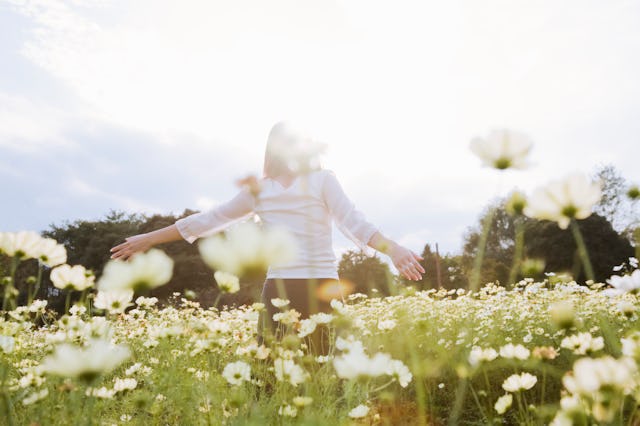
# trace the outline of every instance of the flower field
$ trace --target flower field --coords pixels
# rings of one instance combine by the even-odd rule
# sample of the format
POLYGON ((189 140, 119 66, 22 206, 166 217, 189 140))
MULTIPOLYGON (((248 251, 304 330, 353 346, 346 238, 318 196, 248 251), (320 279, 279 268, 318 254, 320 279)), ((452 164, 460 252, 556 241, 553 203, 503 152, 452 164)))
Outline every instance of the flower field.
POLYGON ((137 298, 135 307, 124 313, 90 317, 84 307, 73 307, 69 315, 48 322, 42 302, 11 311, 1 322, 3 420, 7 424, 478 424, 622 424, 632 421, 640 392, 637 363, 640 353, 636 296, 629 293, 613 294, 567 282, 521 282, 512 291, 491 284, 470 295, 463 290, 412 292, 381 299, 352 294, 346 303, 333 302, 334 313, 312 319, 317 327, 307 336, 302 322, 289 324, 293 332, 281 341, 270 341, 258 346, 255 331, 261 304, 229 310, 205 309, 183 298, 177 307, 156 308, 153 298, 137 298), (317 355, 306 346, 312 333, 330 333, 334 338, 328 355, 317 355))
MULTIPOLYGON (((640 424, 640 374, 639 271, 636 257, 616 267, 607 283, 598 283, 577 221, 588 217, 601 196, 600 185, 577 173, 539 188, 529 197, 516 192, 506 204, 510 214, 552 221, 562 229, 571 228, 586 281, 578 284, 565 274, 546 273, 543 281, 525 278, 506 287, 484 282, 480 273, 493 212, 488 215, 478 245, 468 289, 419 291, 390 277, 388 297, 351 293, 348 288, 326 288, 316 296, 331 304, 332 312, 320 312, 305 318, 291 308, 285 294, 269 302, 280 311, 271 317, 285 332, 281 338, 256 333, 267 309, 261 302, 232 308, 204 308, 187 296, 175 292, 172 303, 160 307, 157 298, 138 296, 167 283, 173 274, 173 260, 158 248, 134 255, 130 261, 110 260, 99 279, 81 265, 68 266, 65 247, 34 232, 0 232, 0 279, 3 297, 0 318, 0 423, 8 425, 92 424, 197 425, 468 425, 503 424, 543 425, 640 424), (47 309, 47 302, 36 299, 44 271, 49 271, 52 284, 67 295, 64 316, 47 309), (20 262, 31 259, 38 262, 38 273, 23 283, 15 282, 20 262), (72 306, 71 294, 81 295, 72 306)), ((225 237, 212 236, 199 243, 200 255, 213 270, 220 294, 238 292, 240 276, 289 259, 296 253, 287 234, 246 223, 231 229, 225 237)), ((489 166, 500 170, 525 167, 531 143, 525 136, 505 130, 472 142, 472 150, 489 166)), ((544 261, 524 258, 524 233, 517 227, 511 277, 527 277, 530 270, 544 270, 544 261)), ((640 193, 635 186, 627 194, 636 201, 640 193)))

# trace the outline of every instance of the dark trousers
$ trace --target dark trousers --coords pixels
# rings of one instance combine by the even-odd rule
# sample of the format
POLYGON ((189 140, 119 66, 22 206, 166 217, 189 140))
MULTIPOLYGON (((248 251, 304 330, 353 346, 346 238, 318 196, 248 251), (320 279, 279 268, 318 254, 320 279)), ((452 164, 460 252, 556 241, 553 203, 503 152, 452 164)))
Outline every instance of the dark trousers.
MULTIPOLYGON (((268 342, 272 339, 282 339, 287 333, 296 331, 293 327, 282 324, 273 320, 273 315, 279 312, 285 312, 293 308, 300 313, 300 320, 307 318, 311 315, 321 312, 328 313, 332 311, 328 297, 323 297, 323 291, 328 285, 335 289, 336 279, 267 279, 264 284, 261 296, 261 301, 266 307, 261 313, 258 324, 258 343, 268 342), (270 301, 275 298, 286 299, 290 302, 287 306, 280 308, 275 307, 270 301)), ((305 342, 313 353, 323 355, 328 353, 330 341, 327 326, 319 325, 315 331, 305 338, 305 342)), ((339 294, 338 300, 343 300, 343 295, 339 294)))

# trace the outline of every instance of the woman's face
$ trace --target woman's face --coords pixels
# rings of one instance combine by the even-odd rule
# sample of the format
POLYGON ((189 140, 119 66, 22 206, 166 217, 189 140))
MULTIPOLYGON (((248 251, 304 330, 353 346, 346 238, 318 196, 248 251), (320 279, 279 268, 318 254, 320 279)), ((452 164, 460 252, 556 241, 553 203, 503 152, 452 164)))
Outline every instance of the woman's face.
POLYGON ((289 173, 296 174, 319 168, 319 155, 324 151, 324 146, 316 141, 312 139, 301 131, 286 123, 279 123, 274 126, 271 132, 268 139, 265 163, 280 169, 285 168, 289 173))

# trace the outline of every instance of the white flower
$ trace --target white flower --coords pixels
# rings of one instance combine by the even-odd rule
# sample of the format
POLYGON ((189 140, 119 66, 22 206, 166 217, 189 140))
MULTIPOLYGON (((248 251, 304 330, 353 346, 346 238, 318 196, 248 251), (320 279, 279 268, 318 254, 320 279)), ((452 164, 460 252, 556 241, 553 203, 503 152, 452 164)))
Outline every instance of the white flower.
POLYGON ((86 392, 85 393, 86 396, 91 396, 102 399, 109 399, 113 398, 116 393, 117 392, 113 389, 108 389, 104 386, 100 388, 90 388, 92 387, 87 388, 86 392))
POLYGON ((387 372, 388 375, 395 377, 398 381, 401 387, 407 387, 412 379, 412 374, 406 365, 402 361, 398 360, 392 360, 389 365, 387 372))
POLYGON ((290 302, 289 300, 277 298, 273 298, 272 300, 271 298, 271 302, 274 307, 281 308, 288 305, 290 302))
POLYGON ((500 356, 504 358, 517 359, 524 360, 528 359, 530 355, 530 351, 521 344, 515 345, 510 343, 500 348, 500 356))
POLYGON ((568 391, 573 394, 577 394, 590 395, 604 387, 618 389, 624 391, 628 391, 632 389, 636 386, 636 381, 637 367, 633 359, 625 357, 617 360, 609 356, 597 358, 581 358, 574 363, 573 369, 573 373, 565 375, 563 379, 563 384, 568 391))
POLYGON ((37 256, 42 263, 50 267, 63 264, 67 261, 67 253, 65 247, 57 242, 56 240, 49 238, 42 238, 37 248, 38 253, 37 256))
POLYGON ((510 392, 517 392, 521 390, 526 390, 530 389, 535 385, 537 381, 537 377, 528 373, 523 373, 519 375, 517 374, 512 375, 504 381, 502 387, 505 391, 510 392))
POLYGON ((220 290, 225 293, 234 293, 238 292, 240 288, 239 279, 238 277, 232 274, 222 271, 215 271, 214 276, 220 290))
POLYGON ((474 138, 471 142, 470 147, 473 153, 477 155, 482 160, 484 165, 502 170, 509 168, 523 169, 527 166, 526 158, 532 146, 531 140, 524 135, 507 129, 501 129, 497 130, 493 130, 486 139, 478 138, 474 138))
POLYGON ((282 266, 295 259, 297 251, 295 240, 288 232, 279 228, 260 229, 255 223, 245 222, 230 229, 225 239, 218 235, 203 239, 199 245, 199 250, 203 259, 212 269, 224 271, 239 276, 249 273, 266 270, 269 266, 282 266))
POLYGON ((112 290, 108 291, 98 291, 94 301, 94 306, 100 309, 107 310, 110 314, 122 313, 132 304, 130 303, 133 297, 133 290, 112 290))
POLYGON ((396 327, 397 323, 395 320, 391 319, 388 320, 378 321, 378 329, 383 331, 388 330, 390 330, 396 327))
POLYGON ((95 276, 84 268, 82 265, 76 265, 72 267, 66 264, 64 264, 53 268, 50 274, 50 278, 54 286, 60 289, 69 289, 79 291, 81 291, 91 287, 94 285, 95 276))
POLYGON ((114 390, 116 392, 122 392, 126 390, 132 390, 136 388, 137 386, 137 380, 133 378, 125 378, 123 379, 117 378, 115 379, 114 390))
POLYGON ((572 174, 564 179, 550 182, 547 186, 536 189, 530 198, 524 212, 527 216, 538 219, 557 221, 560 228, 566 229, 572 219, 584 219, 591 215, 593 206, 600 200, 601 194, 600 184, 591 181, 581 174, 572 174))
POLYGON ((49 395, 49 392, 47 388, 45 388, 38 391, 36 391, 32 393, 26 397, 22 400, 22 404, 26 406, 30 405, 43 399, 49 395))
POLYGON ((124 361, 129 358, 130 352, 128 348, 124 346, 113 346, 109 342, 104 340, 93 339, 89 341, 87 346, 82 348, 68 344, 61 344, 56 347, 53 354, 45 358, 42 363, 42 367, 43 371, 49 374, 70 378, 76 378, 90 382, 96 377, 100 375, 111 371, 124 361))
POLYGON ((622 294, 627 292, 636 293, 640 290, 640 269, 636 269, 631 275, 619 276, 614 276, 610 277, 607 281, 615 289, 617 294, 622 294))
POLYGON ((292 417, 296 417, 297 413, 297 408, 288 404, 283 406, 279 407, 278 412, 279 415, 283 416, 292 417))
POLYGON ((290 383, 294 386, 304 382, 308 378, 308 374, 299 366, 292 361, 294 360, 278 358, 274 360, 274 367, 275 375, 278 381, 286 381, 290 383))
POLYGON ((229 383, 233 385, 240 385, 244 381, 250 381, 251 370, 250 365, 242 361, 237 361, 232 363, 227 364, 224 369, 222 375, 227 381, 229 383))
POLYGON ((156 297, 149 297, 139 296, 135 301, 136 304, 141 308, 150 308, 157 304, 158 300, 156 297))
POLYGON ((300 327, 297 334, 299 338, 303 338, 312 333, 315 331, 316 327, 316 323, 310 319, 304 319, 300 321, 300 327))
POLYGON ((8 232, 0 233, 0 251, 11 257, 16 257, 22 259, 38 258, 39 251, 38 247, 41 243, 42 238, 38 233, 31 231, 22 231, 14 233, 8 232))
POLYGON ((14 338, 10 336, 0 335, 0 349, 3 353, 8 354, 12 353, 14 350, 15 346, 15 342, 14 338))
POLYGON ((352 341, 339 338, 336 341, 336 348, 345 351, 342 355, 334 358, 333 363, 334 368, 338 377, 345 379, 357 379, 363 377, 377 377, 383 375, 392 375, 397 377, 401 385, 406 386, 412 377, 410 371, 399 361, 393 360, 389 354, 383 353, 377 353, 370 358, 365 354, 363 346, 360 341, 352 341))
POLYGON ((152 289, 166 284, 171 278, 173 271, 173 260, 163 252, 157 249, 152 249, 147 252, 136 254, 130 261, 110 260, 105 267, 98 284, 101 290, 132 290, 136 291, 152 289))
POLYGON ((561 347, 572 350, 574 354, 584 355, 590 353, 600 350, 604 348, 604 340, 601 336, 594 338, 589 332, 585 332, 565 337, 561 343, 561 347))
POLYGON ((320 312, 315 314, 310 315, 309 319, 319 325, 322 324, 327 324, 331 322, 334 318, 332 314, 320 312))
POLYGON ((498 354, 494 349, 490 348, 483 349, 482 347, 474 346, 469 354, 468 358, 470 365, 474 367, 478 365, 484 361, 491 361, 497 358, 498 354))
POLYGON ((495 409, 497 413, 501 415, 505 413, 507 409, 511 407, 513 400, 513 395, 508 393, 504 395, 500 397, 499 397, 494 406, 495 409))
POLYGON ((363 404, 361 404, 354 408, 348 413, 349 417, 354 418, 360 418, 364 417, 368 414, 369 410, 369 407, 363 404))

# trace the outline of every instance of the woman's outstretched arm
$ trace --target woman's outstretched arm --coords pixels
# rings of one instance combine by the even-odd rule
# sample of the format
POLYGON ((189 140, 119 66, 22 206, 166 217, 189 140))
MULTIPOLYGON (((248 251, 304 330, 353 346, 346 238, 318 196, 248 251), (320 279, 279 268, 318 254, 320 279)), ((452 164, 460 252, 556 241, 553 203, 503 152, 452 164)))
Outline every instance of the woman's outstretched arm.
POLYGON ((166 227, 148 233, 132 236, 125 239, 125 242, 114 247, 110 250, 112 254, 110 258, 125 260, 136 253, 143 252, 156 245, 164 243, 183 239, 175 224, 173 224, 166 227))
POLYGON ((394 265, 403 276, 411 280, 421 280, 425 270, 419 261, 424 259, 412 251, 383 236, 380 232, 376 232, 369 241, 368 245, 376 250, 389 256, 394 265))

